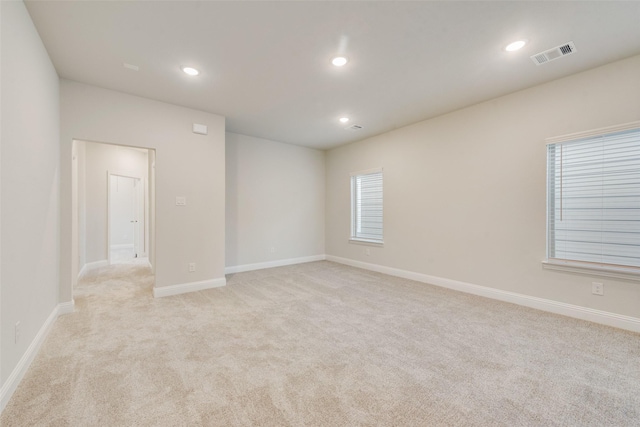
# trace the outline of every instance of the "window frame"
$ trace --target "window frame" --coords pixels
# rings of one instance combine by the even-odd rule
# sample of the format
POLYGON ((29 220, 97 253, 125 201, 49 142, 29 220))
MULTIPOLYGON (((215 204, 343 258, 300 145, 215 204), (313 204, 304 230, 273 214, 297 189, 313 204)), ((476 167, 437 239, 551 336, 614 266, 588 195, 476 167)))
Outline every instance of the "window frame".
POLYGON ((545 209, 546 215, 546 253, 545 258, 542 262, 543 268, 547 269, 564 271, 617 278, 636 281, 640 281, 640 268, 632 266, 619 265, 568 259, 552 258, 548 257, 551 243, 550 238, 550 195, 548 147, 553 144, 566 143, 577 140, 602 136, 618 132, 640 129, 640 121, 636 121, 628 123, 601 128, 549 138, 545 139, 545 161, 547 166, 546 185, 545 191, 546 203, 545 209))
POLYGON ((375 174, 380 174, 380 180, 381 184, 380 191, 382 197, 384 193, 384 181, 383 168, 379 167, 350 173, 350 178, 349 182, 350 188, 350 232, 349 243, 355 243, 376 246, 384 246, 384 230, 383 226, 384 212, 384 203, 382 198, 382 209, 383 211, 381 215, 382 227, 381 235, 379 239, 363 238, 365 237, 358 236, 357 227, 357 201, 355 188, 355 184, 357 177, 375 174))

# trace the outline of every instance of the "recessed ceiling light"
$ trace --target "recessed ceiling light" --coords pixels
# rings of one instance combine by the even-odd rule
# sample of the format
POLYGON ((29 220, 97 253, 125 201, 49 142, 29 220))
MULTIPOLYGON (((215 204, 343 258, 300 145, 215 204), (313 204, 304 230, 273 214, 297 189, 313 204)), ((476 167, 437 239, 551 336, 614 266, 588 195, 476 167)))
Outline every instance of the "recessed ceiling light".
POLYGON ((520 49, 526 44, 526 41, 520 40, 521 41, 516 41, 512 43, 511 43, 505 47, 505 50, 510 52, 519 50, 520 49))
POLYGON ((339 67, 343 66, 348 62, 347 58, 343 57, 335 57, 334 59, 333 57, 332 63, 334 66, 338 66, 339 67))
POLYGON ((342 123, 347 123, 349 120, 349 118, 345 117, 343 117, 338 120, 342 123))
POLYGON ((191 76, 196 76, 200 73, 199 72, 197 69, 190 67, 181 67, 182 71, 191 76))

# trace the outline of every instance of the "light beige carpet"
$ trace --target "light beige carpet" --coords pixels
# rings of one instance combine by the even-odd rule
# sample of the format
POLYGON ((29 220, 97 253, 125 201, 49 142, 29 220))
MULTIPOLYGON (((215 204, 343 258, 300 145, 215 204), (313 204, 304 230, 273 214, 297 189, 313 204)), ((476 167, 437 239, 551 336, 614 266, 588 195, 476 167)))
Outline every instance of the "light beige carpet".
POLYGON ((230 275, 227 287, 160 299, 151 296, 153 278, 143 265, 121 265, 102 269, 103 276, 92 276, 81 282, 76 295, 76 313, 61 317, 1 417, 1 426, 129 426, 134 425, 187 426, 640 426, 640 335, 328 262, 315 263, 230 275))

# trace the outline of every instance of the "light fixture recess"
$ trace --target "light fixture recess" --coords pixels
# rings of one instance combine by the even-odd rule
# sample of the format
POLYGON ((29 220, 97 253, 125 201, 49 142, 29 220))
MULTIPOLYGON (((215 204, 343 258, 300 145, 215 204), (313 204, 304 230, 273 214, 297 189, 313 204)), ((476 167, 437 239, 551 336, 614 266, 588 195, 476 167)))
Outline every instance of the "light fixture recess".
POLYGON ((506 51, 511 52, 516 51, 520 49, 526 45, 526 41, 524 40, 518 40, 520 41, 515 41, 506 46, 505 49, 506 51))
POLYGON ((350 119, 347 117, 342 117, 338 120, 342 123, 347 123, 350 119))
POLYGON ((332 63, 334 66, 341 67, 345 65, 348 61, 349 60, 345 57, 343 57, 339 56, 332 59, 332 63))
POLYGON ((192 67, 181 67, 182 71, 187 74, 191 76, 195 76, 199 75, 199 71, 196 69, 192 67))

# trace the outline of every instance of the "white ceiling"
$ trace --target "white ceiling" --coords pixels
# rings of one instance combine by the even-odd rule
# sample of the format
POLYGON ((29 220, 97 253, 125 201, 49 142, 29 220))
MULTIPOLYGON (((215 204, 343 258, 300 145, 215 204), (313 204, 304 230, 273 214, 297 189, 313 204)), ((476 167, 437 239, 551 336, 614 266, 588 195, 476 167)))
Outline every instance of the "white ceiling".
POLYGON ((640 53, 640 2, 601 1, 579 2, 504 1, 346 2, 317 2, 109 1, 27 1, 27 7, 60 77, 226 116, 228 131, 322 149, 333 147, 380 133, 496 97, 640 53), (576 42, 576 53, 538 67, 529 56, 570 41, 576 42), (503 51, 505 45, 521 38, 530 42, 516 54, 503 51), (337 119, 346 115, 365 129, 349 131, 337 119), (351 59, 342 69, 331 66, 330 59, 340 53, 351 59), (201 76, 188 77, 179 68, 185 64, 201 69, 201 76), (123 68, 123 62, 140 66, 138 72, 123 68))

